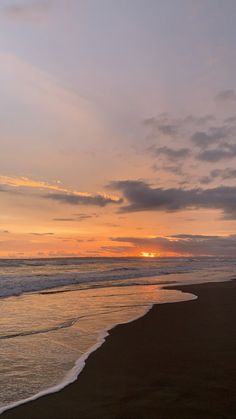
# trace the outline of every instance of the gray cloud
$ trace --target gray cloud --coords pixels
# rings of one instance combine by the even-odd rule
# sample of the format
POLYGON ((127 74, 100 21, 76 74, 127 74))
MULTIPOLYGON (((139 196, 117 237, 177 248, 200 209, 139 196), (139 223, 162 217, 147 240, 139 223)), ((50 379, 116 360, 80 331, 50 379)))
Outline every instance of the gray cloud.
POLYGON ((75 0, 9 0, 9 3, 1 6, 0 7, 7 18, 20 22, 40 23, 46 20, 50 14, 53 15, 57 10, 61 9, 64 13, 68 11, 70 7, 75 3, 75 0))
POLYGON ((179 235, 168 237, 162 237, 158 236, 150 238, 122 237, 118 237, 111 239, 116 242, 128 243, 141 250, 146 249, 155 252, 165 252, 173 254, 193 255, 198 256, 206 255, 211 256, 236 256, 236 235, 222 236, 179 234, 179 235))
MULTIPOLYGON (((207 163, 213 163, 229 159, 236 158, 236 146, 235 142, 236 128, 236 117, 225 118, 222 123, 211 125, 213 121, 218 120, 211 115, 199 116, 189 115, 183 118, 173 118, 167 114, 162 114, 156 117, 147 119, 143 122, 149 129, 149 134, 153 141, 153 144, 147 148, 147 151, 159 159, 158 164, 154 163, 151 168, 156 171, 159 170, 160 164, 167 163, 166 168, 162 167, 160 168, 174 174, 184 176, 183 167, 191 161, 191 158, 207 163), (174 147, 170 142, 175 142, 174 147), (163 139, 163 135, 169 137, 163 139)), ((223 97, 232 97, 232 91, 222 93, 223 97)))
POLYGON ((208 123, 214 121, 215 117, 213 115, 207 114, 208 115, 200 116, 194 116, 192 115, 188 116, 184 119, 185 123, 191 123, 197 125, 203 125, 208 123))
POLYGON ((134 248, 132 247, 134 246, 102 246, 99 248, 103 251, 116 254, 121 254, 125 252, 132 252, 134 248))
POLYGON ((148 183, 140 180, 134 181, 124 180, 126 181, 115 181, 110 183, 109 187, 122 192, 128 204, 120 208, 121 212, 154 211, 163 211, 174 212, 189 209, 197 209, 204 208, 221 210, 227 219, 236 219, 236 187, 226 187, 222 186, 217 188, 207 189, 196 188, 192 189, 170 188, 171 189, 155 188, 151 187, 148 183))
POLYGON ((236 177, 236 169, 230 168, 227 168, 223 169, 218 169, 212 170, 208 176, 204 177, 201 178, 200 181, 202 184, 208 184, 210 183, 217 178, 221 178, 223 180, 228 180, 235 179, 236 177))
POLYGON ((32 234, 30 235, 39 236, 52 236, 55 234, 51 232, 42 233, 34 232, 29 234, 32 234))
POLYGON ((224 143, 222 146, 214 149, 204 150, 198 154, 197 158, 202 161, 214 163, 222 160, 231 159, 236 157, 236 144, 234 144, 224 143))
POLYGON ((224 90, 218 93, 217 97, 216 95, 216 100, 223 102, 231 101, 235 101, 236 99, 236 94, 234 90, 232 89, 226 89, 228 90, 224 90))
POLYGON ((117 199, 99 194, 95 195, 90 195, 62 193, 56 193, 54 194, 50 194, 44 195, 45 198, 57 201, 63 203, 65 203, 73 205, 89 205, 103 207, 109 204, 118 204, 122 203, 122 199, 117 199))
POLYGON ((176 162, 178 164, 170 165, 161 165, 161 166, 157 164, 153 164, 152 166, 152 170, 157 171, 162 170, 176 175, 183 176, 184 174, 182 170, 182 167, 176 162))
POLYGON ((81 213, 83 214, 75 214, 74 217, 66 218, 54 218, 53 221, 62 222, 78 222, 83 221, 87 219, 93 218, 94 214, 93 215, 89 214, 85 214, 81 213))
POLYGON ((174 161, 174 160, 178 160, 183 159, 189 156, 190 154, 190 150, 187 148, 182 148, 174 149, 166 146, 160 147, 153 146, 149 148, 149 149, 151 153, 157 156, 161 156, 162 155, 174 161))
POLYGON ((72 222, 77 221, 77 219, 71 218, 53 218, 53 221, 60 222, 72 222))
POLYGON ((167 114, 166 112, 155 117, 148 118, 143 121, 144 125, 150 129, 153 134, 159 134, 171 137, 175 137, 182 133, 182 129, 183 129, 193 125, 197 126, 199 125, 203 125, 213 120, 215 118, 211 115, 198 116, 188 115, 183 118, 174 118, 167 114))
POLYGON ((15 1, 9 3, 4 9, 5 15, 10 18, 17 20, 34 21, 40 21, 45 18, 51 8, 55 4, 55 0, 30 0, 20 1, 15 0, 15 1))
POLYGON ((225 121, 228 125, 228 123, 231 124, 236 124, 236 116, 233 116, 225 118, 224 122, 225 121))
POLYGON ((201 177, 199 180, 200 183, 206 185, 210 184, 215 178, 214 175, 212 178, 211 173, 210 175, 201 177))
POLYGON ((192 142, 198 147, 203 149, 208 147, 212 145, 213 144, 217 144, 219 141, 227 139, 230 134, 232 133, 233 129, 232 127, 227 125, 223 125, 223 126, 214 127, 210 127, 207 131, 198 131, 194 133, 191 137, 192 142))
POLYGON ((4 186, 0 186, 0 193, 5 193, 15 195, 23 195, 21 194, 23 193, 18 190, 14 189, 14 190, 11 188, 4 186))
POLYGON ((167 116, 165 115, 160 115, 159 117, 153 118, 155 117, 149 118, 144 120, 144 125, 145 125, 150 128, 157 133, 164 135, 171 136, 175 136, 178 134, 179 130, 179 121, 175 121, 167 116))
POLYGON ((216 170, 211 173, 215 175, 213 176, 221 176, 223 180, 224 179, 231 179, 236 178, 236 169, 228 168, 221 170, 216 170))

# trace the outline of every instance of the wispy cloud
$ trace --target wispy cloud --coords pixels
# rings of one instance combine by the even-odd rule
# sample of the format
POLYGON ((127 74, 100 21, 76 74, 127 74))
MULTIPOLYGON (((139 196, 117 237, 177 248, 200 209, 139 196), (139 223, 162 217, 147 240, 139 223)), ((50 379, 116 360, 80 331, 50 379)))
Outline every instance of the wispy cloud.
POLYGON ((236 179, 236 169, 232 168, 226 168, 224 169, 218 169, 212 170, 208 176, 205 176, 200 179, 200 182, 203 184, 208 184, 215 180, 215 179, 219 178, 223 180, 229 180, 236 179))
POLYGON ((29 234, 32 234, 30 235, 39 236, 52 236, 55 234, 51 232, 42 233, 34 232, 29 234))
POLYGON ((4 15, 8 18, 19 22, 23 22, 42 23, 56 10, 56 11, 63 7, 63 11, 68 10, 70 5, 72 5, 76 0, 9 0, 7 4, 0 5, 0 10, 2 9, 4 15))
POLYGON ((40 22, 45 19, 53 5, 55 5, 55 0, 16 0, 14 1, 9 1, 8 5, 4 6, 4 12, 6 16, 12 19, 26 21, 40 22))
POLYGON ((176 161, 184 159, 190 155, 190 150, 187 148, 171 148, 167 146, 160 147, 152 146, 150 148, 150 152, 157 157, 159 157, 163 156, 168 158, 169 160, 176 161))
POLYGON ((45 195, 45 198, 60 202, 60 203, 64 203, 74 205, 87 205, 103 207, 109 204, 121 204, 123 200, 119 198, 110 196, 109 195, 100 193, 101 194, 92 194, 76 192, 77 193, 70 193, 66 192, 68 193, 63 193, 49 194, 45 195))
POLYGON ((53 218, 53 221, 60 222, 81 222, 94 217, 97 217, 97 214, 86 214, 83 213, 79 214, 75 214, 71 217, 67 217, 53 218))
POLYGON ((167 113, 163 113, 155 117, 151 117, 144 120, 143 123, 150 131, 149 134, 153 137, 158 137, 162 135, 167 137, 174 138, 178 137, 178 136, 183 134, 187 129, 192 127, 201 126, 205 125, 215 119, 212 115, 195 116, 193 115, 188 115, 182 118, 175 118, 167 113))
POLYGON ((27 177, 23 177, 9 176, 0 175, 0 185, 8 186, 13 187, 17 187, 30 188, 43 190, 44 189, 55 191, 67 191, 67 189, 65 188, 60 187, 60 181, 57 182, 59 183, 53 184, 43 181, 31 179, 27 177))
MULTIPOLYGON (((210 164, 236 158, 236 148, 235 144, 236 126, 236 118, 232 116, 222 119, 212 115, 198 116, 190 115, 180 118, 175 118, 166 113, 145 120, 144 123, 148 130, 148 139, 152 144, 147 147, 145 151, 159 160, 151 166, 156 171, 168 171, 175 175, 181 176, 185 178, 185 173, 190 170, 196 161, 210 164)), ((233 90, 229 90, 220 92, 219 97, 223 100, 232 100, 236 94, 233 90)))
MULTIPOLYGON (((91 205, 103 207, 110 203, 117 204, 121 204, 123 200, 118 197, 113 195, 109 195, 103 192, 94 194, 86 192, 83 192, 67 188, 61 186, 59 181, 55 184, 47 183, 49 182, 35 180, 25 177, 4 176, 0 176, 0 185, 8 187, 10 192, 12 192, 12 188, 17 188, 30 189, 34 191, 38 191, 47 190, 51 192, 42 197, 49 199, 57 201, 62 203, 66 203, 74 205, 91 205)), ((80 220, 88 217, 85 215, 80 217, 80 220)), ((7 191, 3 189, 4 192, 9 192, 7 191)))
POLYGON ((211 127, 206 131, 198 131, 194 133, 191 137, 192 142, 198 147, 204 149, 212 145, 216 145, 217 143, 221 141, 225 141, 232 133, 235 133, 235 128, 228 124, 228 125, 217 126, 211 127))
POLYGON ((32 113, 37 114, 39 121, 41 117, 46 126, 55 126, 51 123, 56 120, 57 134, 57 147, 65 145, 63 141, 58 144, 58 137, 65 131, 70 147, 70 140, 75 132, 89 143, 94 136, 105 135, 105 124, 100 113, 91 101, 80 95, 76 89, 71 89, 66 86, 63 80, 57 78, 54 74, 47 72, 15 55, 5 52, 0 52, 0 58, 1 62, 0 75, 3 87, 3 100, 9 100, 19 103, 24 109, 32 111, 32 113))
POLYGON ((219 92, 216 97, 216 100, 224 103, 227 102, 236 101, 236 92, 232 89, 227 89, 219 92))

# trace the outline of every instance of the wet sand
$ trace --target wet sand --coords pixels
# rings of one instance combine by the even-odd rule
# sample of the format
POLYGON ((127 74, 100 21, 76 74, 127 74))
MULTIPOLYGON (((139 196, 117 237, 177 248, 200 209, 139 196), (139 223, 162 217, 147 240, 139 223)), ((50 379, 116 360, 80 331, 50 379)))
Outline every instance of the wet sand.
POLYGON ((231 282, 177 287, 179 289, 196 294, 199 299, 187 302, 157 305, 144 317, 126 325, 120 325, 113 329, 103 346, 90 356, 78 380, 59 392, 41 398, 3 413, 1 417, 5 419, 155 419, 236 419, 236 280, 231 282))

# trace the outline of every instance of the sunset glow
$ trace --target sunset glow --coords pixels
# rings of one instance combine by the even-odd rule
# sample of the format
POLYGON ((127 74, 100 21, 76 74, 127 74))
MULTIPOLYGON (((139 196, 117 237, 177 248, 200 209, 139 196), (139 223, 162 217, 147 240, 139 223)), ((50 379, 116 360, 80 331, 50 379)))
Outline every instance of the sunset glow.
POLYGON ((155 253, 149 252, 142 252, 141 255, 142 257, 149 258, 153 258, 157 255, 155 253))
POLYGON ((133 5, 105 2, 107 14, 102 15, 100 5, 93 2, 65 1, 5 0, 1 4, 2 41, 0 46, 2 98, 2 125, 0 167, 0 257, 130 256, 154 257, 160 255, 218 255, 235 253, 236 186, 235 181, 235 107, 236 89, 234 64, 231 60, 234 45, 227 26, 225 40, 227 46, 219 50, 218 28, 222 23, 223 5, 214 20, 208 22, 208 6, 199 6, 196 10, 187 2, 180 8, 170 2, 139 2, 131 26, 129 16, 133 16, 133 5), (206 38, 204 26, 216 34, 216 40, 206 38), (189 44, 199 52, 188 60, 189 44), (163 23, 168 15, 172 30, 171 34, 163 23), (189 33, 188 21, 194 22, 189 33))

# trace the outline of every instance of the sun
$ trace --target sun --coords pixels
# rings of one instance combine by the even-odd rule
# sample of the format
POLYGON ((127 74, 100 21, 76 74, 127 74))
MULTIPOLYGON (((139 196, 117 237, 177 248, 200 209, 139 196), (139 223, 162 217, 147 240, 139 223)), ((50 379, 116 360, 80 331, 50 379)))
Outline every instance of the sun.
POLYGON ((147 258, 153 258, 157 255, 155 253, 151 252, 143 252, 145 251, 141 252, 141 256, 147 258))

